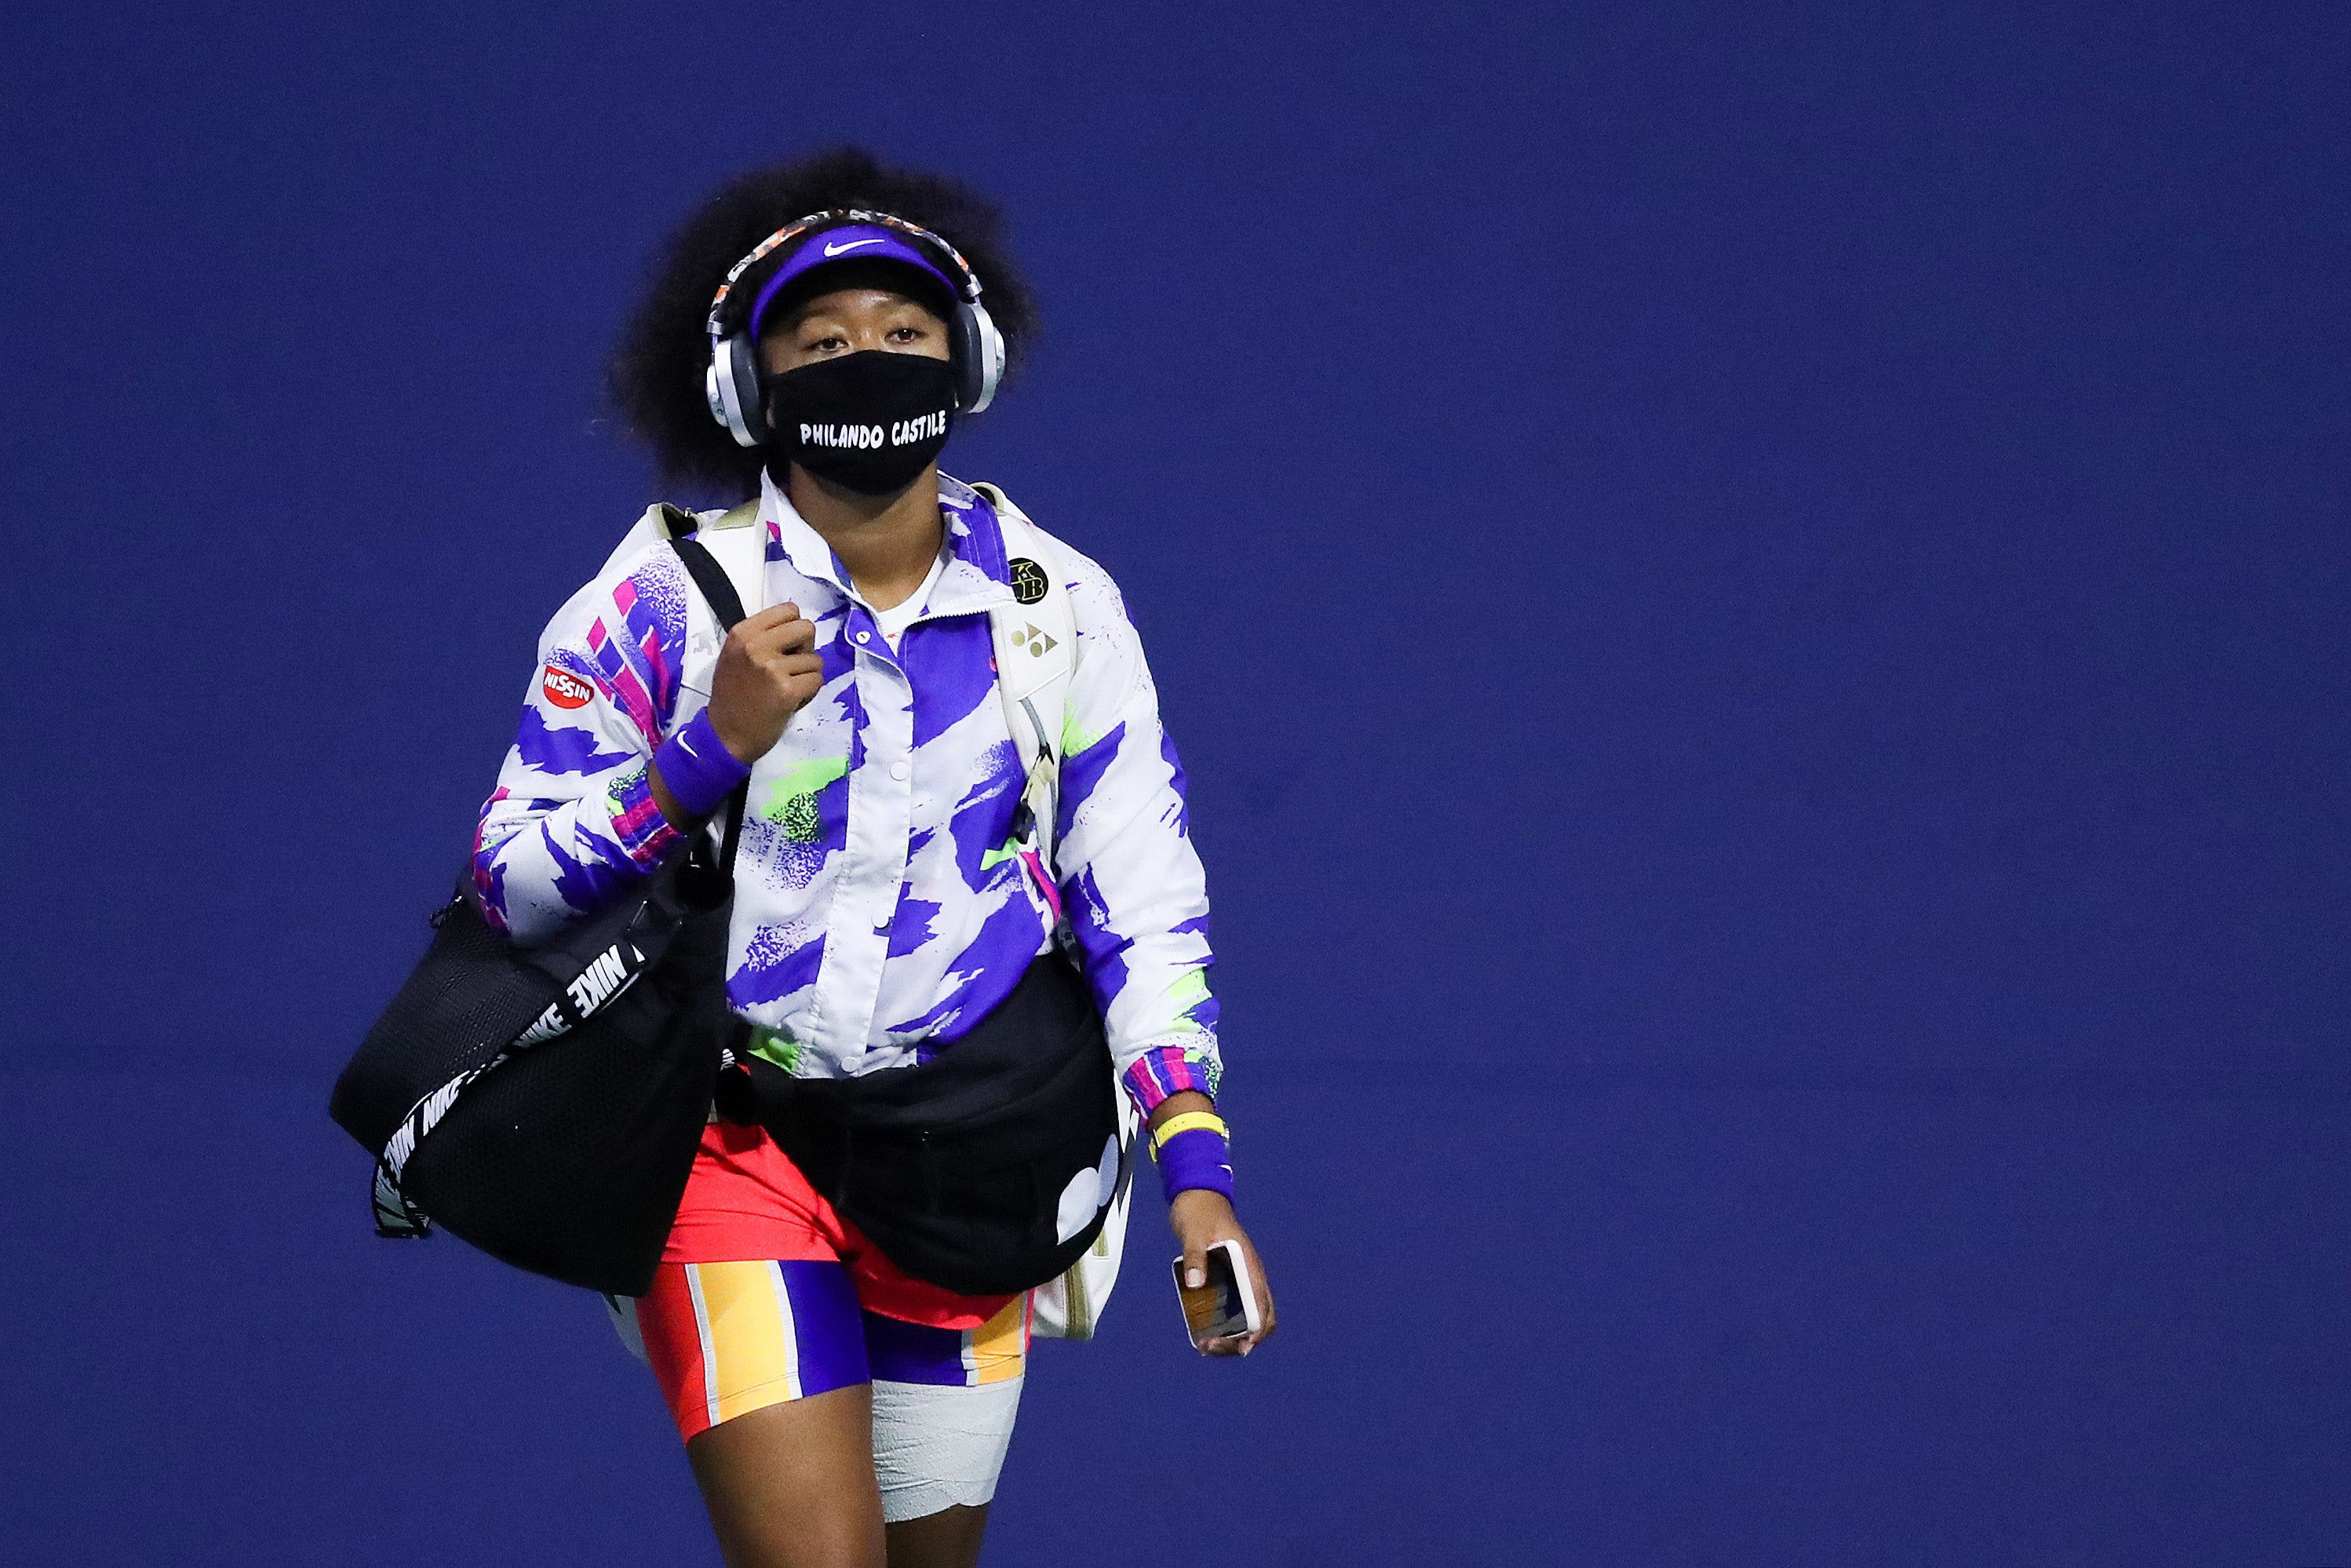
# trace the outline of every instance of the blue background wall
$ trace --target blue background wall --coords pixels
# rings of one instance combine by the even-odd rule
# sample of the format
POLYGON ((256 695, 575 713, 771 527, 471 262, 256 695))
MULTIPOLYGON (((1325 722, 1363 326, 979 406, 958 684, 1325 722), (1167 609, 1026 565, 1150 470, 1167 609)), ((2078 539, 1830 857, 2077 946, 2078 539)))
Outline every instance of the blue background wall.
POLYGON ((2351 1563, 2346 1311, 2346 34, 2341 8, 1749 7, 948 8, 359 6, 11 14, 0 47, 9 184, 0 423, 15 678, 0 689, 18 915, 0 978, 0 1558, 34 1563, 715 1563, 665 1416, 590 1301, 441 1241, 399 1249, 367 1234, 363 1157, 323 1117, 327 1083, 413 956, 507 738, 536 632, 652 493, 599 400, 600 364, 655 240, 712 183, 748 163, 844 137, 967 176, 1001 197, 1050 317, 1029 376, 949 451, 1118 574, 1154 655, 1212 876, 1245 1207, 1282 1294, 1283 1334, 1245 1366, 1196 1363, 1156 1273, 1154 1213, 1102 1345, 1041 1349, 994 1531, 991 1562, 2278 1564, 2351 1563), (1125 1542, 1079 1550, 1106 1506, 1125 1542))

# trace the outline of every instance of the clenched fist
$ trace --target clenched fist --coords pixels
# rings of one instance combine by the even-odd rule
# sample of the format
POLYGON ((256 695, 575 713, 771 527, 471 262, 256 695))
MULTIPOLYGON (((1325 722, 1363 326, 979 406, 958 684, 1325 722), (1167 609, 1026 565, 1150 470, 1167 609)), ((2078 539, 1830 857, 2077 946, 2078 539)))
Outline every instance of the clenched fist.
POLYGON ((793 714, 815 696, 820 686, 820 660, 812 653, 816 628, 788 601, 745 618, 730 631, 716 662, 708 709, 711 725, 729 751, 743 763, 754 763, 778 742, 793 714))

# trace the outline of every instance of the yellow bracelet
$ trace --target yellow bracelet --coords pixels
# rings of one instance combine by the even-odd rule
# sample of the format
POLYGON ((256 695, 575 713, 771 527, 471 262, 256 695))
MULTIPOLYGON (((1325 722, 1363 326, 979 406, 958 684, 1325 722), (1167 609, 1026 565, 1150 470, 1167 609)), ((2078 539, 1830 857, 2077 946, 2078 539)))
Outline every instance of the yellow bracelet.
POLYGON ((1172 1138, 1181 1134, 1196 1130, 1209 1130, 1229 1140, 1228 1127, 1219 1116, 1211 1112, 1189 1112, 1172 1117, 1153 1130, 1153 1157, 1156 1160, 1159 1150, 1172 1138))

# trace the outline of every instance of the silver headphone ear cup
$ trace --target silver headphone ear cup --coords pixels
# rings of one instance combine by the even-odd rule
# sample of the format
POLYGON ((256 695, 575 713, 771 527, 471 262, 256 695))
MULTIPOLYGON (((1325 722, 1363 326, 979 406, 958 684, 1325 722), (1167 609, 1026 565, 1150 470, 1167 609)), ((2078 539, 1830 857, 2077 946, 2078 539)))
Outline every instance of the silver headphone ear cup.
POLYGON ((737 404, 745 426, 737 437, 744 445, 756 447, 764 444, 769 434, 764 394, 759 379, 756 346, 747 334, 737 334, 732 340, 736 348, 729 361, 735 374, 737 404))
POLYGON ((751 361, 751 346, 746 334, 737 334, 722 341, 705 377, 705 395, 715 420, 726 428, 739 445, 755 448, 763 444, 764 413, 756 372, 751 361))
POLYGON ((1006 360, 1005 343, 985 306, 973 302, 959 306, 957 313, 958 336, 964 348, 962 382, 970 394, 964 401, 962 413, 977 413, 990 405, 1003 376, 1006 360))
POLYGON ((951 321, 951 361, 955 370, 956 410, 964 413, 977 412, 981 400, 984 373, 984 350, 972 305, 957 302, 951 321))
POLYGON ((704 385, 706 408, 714 422, 723 428, 732 431, 732 423, 729 419, 725 401, 721 395, 718 361, 715 356, 705 367, 704 385))

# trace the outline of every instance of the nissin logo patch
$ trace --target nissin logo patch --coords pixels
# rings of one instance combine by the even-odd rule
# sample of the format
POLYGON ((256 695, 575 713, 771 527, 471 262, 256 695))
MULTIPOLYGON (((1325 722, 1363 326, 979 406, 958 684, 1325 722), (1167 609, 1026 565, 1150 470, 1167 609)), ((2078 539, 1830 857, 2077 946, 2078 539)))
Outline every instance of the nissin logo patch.
POLYGON ((568 671, 549 664, 544 670, 542 692, 547 700, 559 709, 577 709, 585 706, 592 699, 593 688, 586 680, 568 671))

